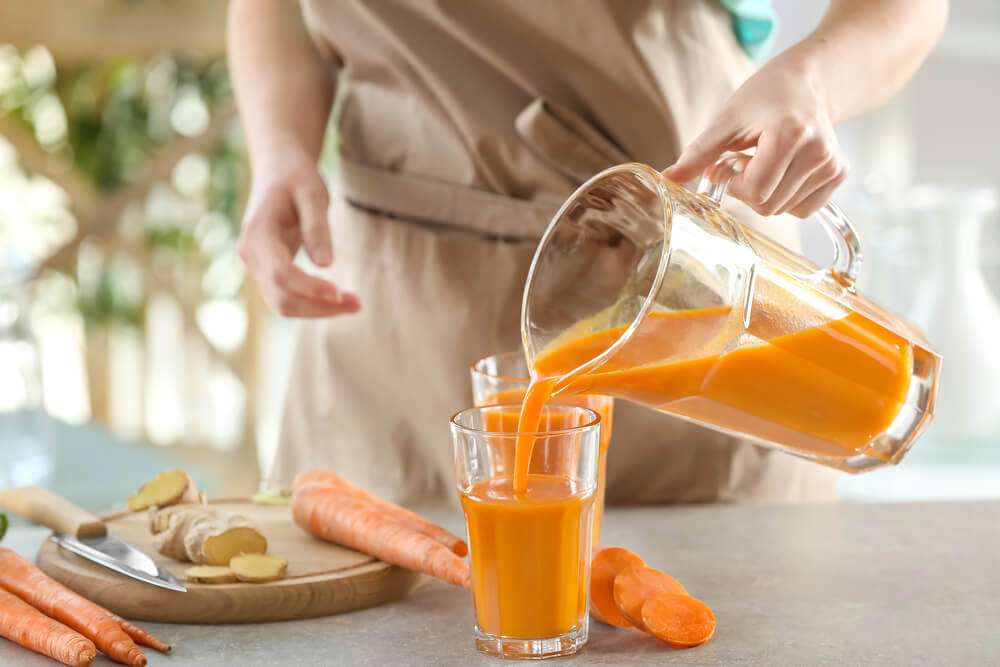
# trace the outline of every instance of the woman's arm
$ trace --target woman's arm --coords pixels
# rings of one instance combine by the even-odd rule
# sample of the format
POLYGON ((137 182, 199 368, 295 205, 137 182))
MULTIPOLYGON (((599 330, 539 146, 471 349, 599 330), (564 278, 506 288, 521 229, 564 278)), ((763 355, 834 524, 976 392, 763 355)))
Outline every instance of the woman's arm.
POLYGON ((294 263, 294 255, 302 245, 317 265, 328 266, 333 258, 327 215, 328 194, 317 167, 334 93, 332 65, 319 54, 305 27, 298 2, 261 0, 233 0, 230 4, 228 27, 229 61, 237 101, 249 148, 252 171, 252 185, 240 238, 240 253, 267 302, 285 316, 318 317, 357 311, 359 305, 356 296, 340 292, 334 285, 302 271, 294 263))
POLYGON ((757 148, 743 173, 734 178, 729 190, 764 216, 788 212, 803 218, 823 206, 846 177, 847 167, 833 130, 834 124, 883 104, 908 81, 941 35, 947 18, 948 0, 831 0, 829 9, 814 33, 771 60, 736 92, 703 132, 664 173, 673 180, 683 182, 694 178, 726 152, 757 148))
POLYGON ((837 123, 881 106, 900 90, 916 71, 940 37, 946 24, 948 8, 948 0, 833 0, 827 13, 814 33, 779 57, 788 56, 801 62, 812 85, 825 91, 826 103, 833 122, 837 123))

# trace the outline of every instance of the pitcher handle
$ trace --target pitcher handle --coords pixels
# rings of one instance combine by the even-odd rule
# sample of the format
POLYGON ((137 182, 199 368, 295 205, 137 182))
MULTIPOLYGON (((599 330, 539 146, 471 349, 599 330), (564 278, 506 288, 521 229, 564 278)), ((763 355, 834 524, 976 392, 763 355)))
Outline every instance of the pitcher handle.
MULTIPOLYGON (((815 212, 834 244, 834 256, 831 266, 826 269, 826 273, 841 285, 849 290, 854 290, 862 259, 862 249, 857 231, 838 206, 830 202, 815 212)), ((731 179, 744 170, 752 156, 740 153, 725 156, 704 172, 697 188, 697 192, 704 195, 717 204, 721 204, 731 179)))

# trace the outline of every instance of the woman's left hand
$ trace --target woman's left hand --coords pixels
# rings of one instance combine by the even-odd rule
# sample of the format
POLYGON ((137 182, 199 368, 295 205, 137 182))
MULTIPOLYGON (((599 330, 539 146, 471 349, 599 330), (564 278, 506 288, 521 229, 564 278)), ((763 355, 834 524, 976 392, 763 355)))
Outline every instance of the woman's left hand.
POLYGON ((841 152, 823 96, 807 69, 792 59, 779 56, 746 81, 731 97, 721 111, 706 128, 684 151, 676 163, 664 171, 665 176, 677 182, 686 182, 698 176, 728 151, 742 151, 755 146, 756 150, 743 172, 733 178, 727 192, 745 202, 759 214, 767 216, 788 212, 800 218, 806 217, 826 204, 834 191, 847 178, 847 164, 841 152))

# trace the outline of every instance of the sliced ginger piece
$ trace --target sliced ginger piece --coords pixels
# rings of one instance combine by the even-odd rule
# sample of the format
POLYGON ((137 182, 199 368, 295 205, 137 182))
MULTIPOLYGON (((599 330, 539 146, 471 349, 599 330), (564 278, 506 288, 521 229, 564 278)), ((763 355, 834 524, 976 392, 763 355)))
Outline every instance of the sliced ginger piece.
POLYGON ((200 564, 226 566, 234 556, 242 554, 266 553, 268 544, 264 535, 246 518, 240 515, 215 511, 206 507, 182 506, 155 511, 150 518, 150 528, 158 552, 171 558, 200 564))
POLYGON ((630 568, 614 577, 613 586, 613 597, 615 604, 624 617, 630 621, 636 628, 648 632, 641 619, 641 612, 642 606, 646 600, 660 593, 672 593, 687 595, 687 591, 676 579, 661 571, 647 566, 630 568))
POLYGON ((145 510, 152 507, 165 507, 181 503, 204 503, 204 496, 198 489, 194 481, 184 471, 177 469, 169 469, 158 474, 150 481, 139 488, 137 492, 128 498, 128 509, 133 512, 145 510))
POLYGON ((229 567, 239 581, 251 583, 262 583, 274 581, 284 578, 287 572, 287 559, 282 556, 261 554, 245 554, 234 557, 230 562, 229 567))
POLYGON ((155 536, 169 530, 173 521, 171 517, 172 512, 169 510, 151 507, 148 511, 150 533, 155 536))
POLYGON ((716 627, 716 619, 710 607, 702 601, 687 595, 671 593, 661 593, 650 598, 642 605, 641 616, 644 625, 649 633, 671 646, 677 648, 691 648, 707 642, 714 634, 716 627))
POLYGON ((643 559, 630 550, 617 547, 601 548, 594 555, 591 570, 590 611, 597 620, 618 627, 632 627, 632 623, 624 616, 615 603, 613 589, 615 577, 620 573, 632 568, 645 566, 643 559))
POLYGON ((186 580, 193 583, 210 584, 216 584, 233 583, 238 581, 236 576, 228 566, 222 566, 203 565, 191 567, 186 569, 184 575, 186 580))
MULTIPOLYGON (((235 526, 227 528, 221 532, 202 536, 200 546, 200 562, 218 565, 230 563, 233 558, 242 554, 265 554, 267 550, 267 540, 254 526, 235 526)), ((197 552, 197 546, 190 550, 197 552)))

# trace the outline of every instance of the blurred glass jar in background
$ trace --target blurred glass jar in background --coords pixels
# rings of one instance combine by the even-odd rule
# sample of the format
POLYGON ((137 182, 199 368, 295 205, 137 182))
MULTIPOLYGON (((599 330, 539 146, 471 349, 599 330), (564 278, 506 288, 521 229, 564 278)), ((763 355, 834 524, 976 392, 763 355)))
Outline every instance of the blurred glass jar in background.
POLYGON ((933 422, 929 430, 930 440, 938 445, 976 449, 1000 435, 1000 321, 1000 308, 984 274, 982 256, 984 224, 994 217, 998 204, 997 192, 991 188, 938 185, 922 185, 908 189, 897 205, 896 212, 905 230, 917 237, 922 248, 918 272, 904 271, 895 279, 908 282, 912 298, 905 311, 911 320, 921 328, 943 356, 941 389, 933 422))
POLYGON ((43 398, 40 349, 30 327, 29 312, 31 285, 29 281, 7 273, 0 276, 0 488, 32 484, 46 485, 54 472, 54 461, 48 420, 44 410, 43 398))

